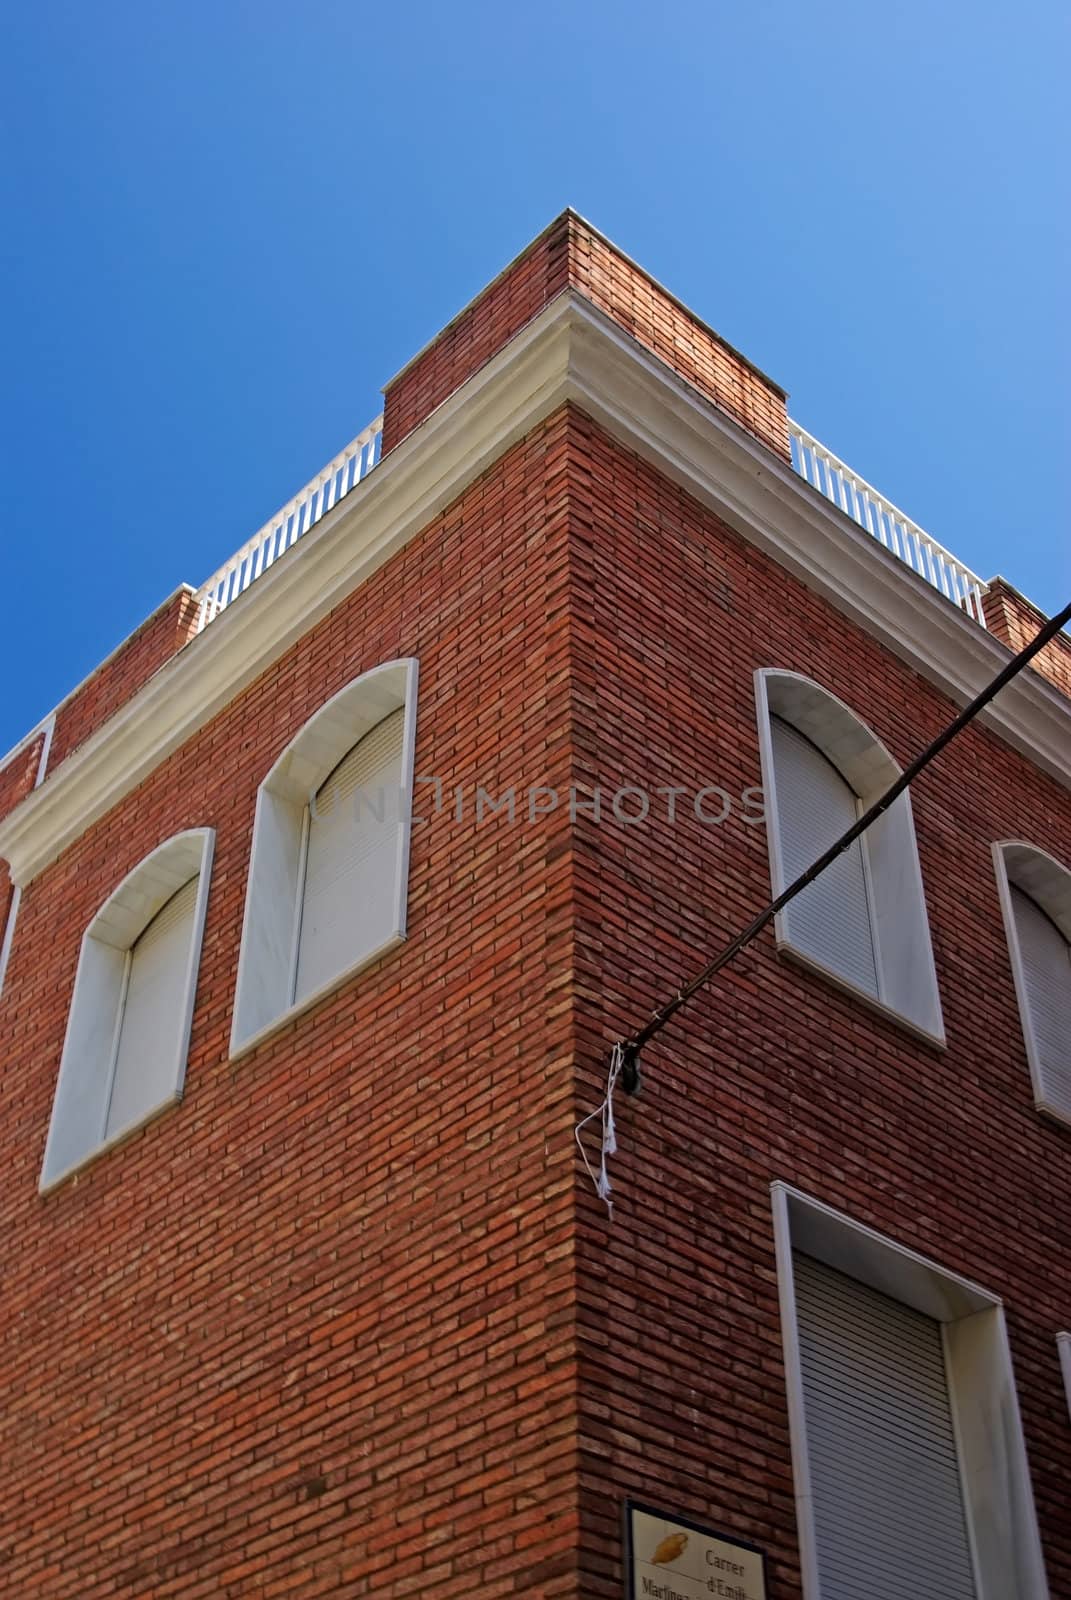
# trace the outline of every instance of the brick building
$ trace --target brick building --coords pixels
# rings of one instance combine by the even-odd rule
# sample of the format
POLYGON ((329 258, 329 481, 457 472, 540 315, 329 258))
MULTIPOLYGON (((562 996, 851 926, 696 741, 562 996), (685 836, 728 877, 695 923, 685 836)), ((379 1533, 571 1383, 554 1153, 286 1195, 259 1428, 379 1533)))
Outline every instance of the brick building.
POLYGON ((385 413, 198 592, 182 587, 0 765, 3 1231, 0 1593, 42 1597, 538 1596, 617 1600, 631 1540, 635 1594, 783 1599, 1071 1596, 1071 1265, 1071 807, 1071 644, 1054 640, 873 830, 648 1047, 642 1095, 618 1098, 612 1221, 579 1162, 573 1128, 602 1101, 608 1049, 752 916, 994 676, 1042 620, 1007 582, 982 583, 787 417, 784 392, 571 211, 560 217, 385 388, 385 413))

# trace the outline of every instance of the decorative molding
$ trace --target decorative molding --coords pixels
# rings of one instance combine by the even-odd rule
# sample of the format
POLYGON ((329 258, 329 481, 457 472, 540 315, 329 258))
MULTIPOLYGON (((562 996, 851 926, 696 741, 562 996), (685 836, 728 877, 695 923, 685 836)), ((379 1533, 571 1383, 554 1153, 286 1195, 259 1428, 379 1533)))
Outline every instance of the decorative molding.
MULTIPOLYGON (((421 530, 502 453, 567 401, 575 402, 620 441, 666 474, 959 703, 968 701, 1007 663, 1008 651, 719 410, 574 290, 565 290, 429 417, 220 616, 162 667, 143 688, 0 824, 0 849, 17 884, 26 884, 421 530)), ((1023 674, 982 715, 990 727, 1046 771, 1071 788, 1071 703, 1034 674, 1023 674)))

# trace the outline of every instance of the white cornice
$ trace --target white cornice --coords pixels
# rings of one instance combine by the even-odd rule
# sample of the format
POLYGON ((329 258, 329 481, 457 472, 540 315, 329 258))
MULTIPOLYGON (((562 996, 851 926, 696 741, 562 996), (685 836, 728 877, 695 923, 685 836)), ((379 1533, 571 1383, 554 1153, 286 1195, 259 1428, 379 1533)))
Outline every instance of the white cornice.
MULTIPOLYGON (((960 703, 974 696, 1009 658, 1005 648, 868 536, 784 464, 574 291, 564 291, 391 453, 298 543, 167 664, 114 716, 0 823, 0 851, 18 885, 29 881, 423 528, 501 453, 565 401, 573 400, 622 442, 667 474, 960 703)), ((1006 689, 985 715, 991 727, 1047 771, 1071 786, 1071 704, 1035 674, 1025 674, 1006 689)))

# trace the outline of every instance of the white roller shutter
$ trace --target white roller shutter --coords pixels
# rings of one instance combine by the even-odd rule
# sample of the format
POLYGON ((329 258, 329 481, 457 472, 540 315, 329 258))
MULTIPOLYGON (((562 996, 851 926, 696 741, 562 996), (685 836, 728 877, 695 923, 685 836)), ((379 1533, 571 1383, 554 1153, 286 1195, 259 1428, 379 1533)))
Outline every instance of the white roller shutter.
MULTIPOLYGON (((857 818, 857 797, 838 771, 816 747, 788 723, 770 717, 779 833, 785 887, 807 869, 857 818)), ((785 909, 785 920, 792 943, 872 995, 879 993, 872 924, 864 869, 863 842, 858 839, 785 909)))
POLYGON ((1071 1112, 1071 949, 1060 930, 1032 898, 1013 885, 1010 889, 1022 968, 1026 987, 1030 1026, 1045 1097, 1055 1108, 1071 1112))
POLYGON ((105 1136, 109 1138, 134 1124, 174 1095, 186 1015, 186 984, 193 933, 199 878, 194 877, 166 903, 131 948, 105 1136))
POLYGON ((404 797, 401 792, 404 709, 400 709, 383 720, 352 749, 318 791, 309 821, 294 1000, 300 1001, 379 946, 396 928, 397 877, 404 797))
POLYGON ((794 1266, 808 1453, 812 1483, 821 1600, 976 1600, 956 1447, 950 1410, 940 1324, 807 1256, 795 1253, 794 1266))

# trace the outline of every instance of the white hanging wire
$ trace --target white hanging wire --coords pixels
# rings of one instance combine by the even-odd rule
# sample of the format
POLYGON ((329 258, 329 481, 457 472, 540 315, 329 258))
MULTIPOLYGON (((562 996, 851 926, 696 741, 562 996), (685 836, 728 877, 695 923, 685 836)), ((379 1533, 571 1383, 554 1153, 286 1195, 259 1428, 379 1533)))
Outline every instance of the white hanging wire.
POLYGON ((598 1196, 606 1203, 609 1219, 613 1217, 612 1188, 607 1168, 607 1158, 617 1151, 613 1106, 613 1096, 623 1064, 623 1046, 619 1043, 614 1045, 611 1055, 604 1099, 599 1106, 576 1124, 574 1134, 585 1168, 598 1196), (601 1119, 601 1153, 598 1175, 592 1170, 582 1137, 582 1130, 595 1119, 601 1119))

